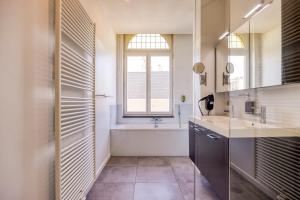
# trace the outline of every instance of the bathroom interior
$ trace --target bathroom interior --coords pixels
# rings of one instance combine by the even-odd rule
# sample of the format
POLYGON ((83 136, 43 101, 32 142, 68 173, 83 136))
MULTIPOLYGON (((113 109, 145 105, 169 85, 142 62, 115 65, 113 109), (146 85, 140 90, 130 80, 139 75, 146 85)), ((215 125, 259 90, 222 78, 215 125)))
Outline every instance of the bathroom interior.
POLYGON ((0 0, 0 63, 2 71, 0 75, 1 100, 0 109, 0 153, 2 161, 0 167, 0 199, 17 200, 221 200, 300 200, 300 0, 90 0, 0 0))

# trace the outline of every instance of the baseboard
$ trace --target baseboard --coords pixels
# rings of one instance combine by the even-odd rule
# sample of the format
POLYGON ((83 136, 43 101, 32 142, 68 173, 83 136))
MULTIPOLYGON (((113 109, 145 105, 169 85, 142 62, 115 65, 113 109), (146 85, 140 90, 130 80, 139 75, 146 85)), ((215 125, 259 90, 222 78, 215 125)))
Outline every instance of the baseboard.
POLYGON ((275 198, 276 200, 276 194, 271 190, 270 189, 259 182, 253 177, 247 173, 242 169, 238 167, 238 166, 231 162, 230 166, 231 168, 232 169, 239 174, 245 179, 255 186, 257 188, 267 195, 271 198, 273 199, 275 198))
POLYGON ((111 154, 109 153, 100 166, 96 173, 95 180, 97 180, 102 171, 106 165, 109 160, 111 156, 111 154))
POLYGON ((87 191, 89 192, 98 178, 105 166, 109 160, 111 156, 111 154, 109 153, 102 163, 99 168, 96 172, 94 181, 91 183, 87 191))

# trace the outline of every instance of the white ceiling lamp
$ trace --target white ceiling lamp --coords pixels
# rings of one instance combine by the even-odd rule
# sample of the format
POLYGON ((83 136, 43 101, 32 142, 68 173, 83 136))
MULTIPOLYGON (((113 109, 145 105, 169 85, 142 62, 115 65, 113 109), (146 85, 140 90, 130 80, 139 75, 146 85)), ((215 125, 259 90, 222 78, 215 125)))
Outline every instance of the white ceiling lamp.
POLYGON ((272 4, 273 0, 261 0, 261 2, 251 9, 243 18, 244 19, 246 19, 250 17, 254 16, 258 14, 268 7, 272 4))
POLYGON ((251 16, 260 9, 263 5, 264 4, 260 3, 258 4, 249 11, 243 18, 244 19, 246 19, 251 16))
POLYGON ((230 34, 229 33, 228 31, 224 32, 219 38, 219 40, 221 40, 230 34))
POLYGON ((270 6, 272 2, 265 4, 264 6, 253 15, 254 16, 260 13, 265 9, 270 6))

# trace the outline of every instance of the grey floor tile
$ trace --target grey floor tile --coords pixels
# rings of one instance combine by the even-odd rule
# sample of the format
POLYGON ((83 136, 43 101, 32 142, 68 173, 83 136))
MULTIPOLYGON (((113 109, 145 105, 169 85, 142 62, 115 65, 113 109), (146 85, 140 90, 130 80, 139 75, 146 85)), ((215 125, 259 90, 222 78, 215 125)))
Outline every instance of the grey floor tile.
POLYGON ((194 180, 194 169, 191 165, 190 167, 173 167, 173 170, 177 181, 180 182, 186 182, 184 183, 192 182, 193 184, 194 180))
POLYGON ((195 200, 219 200, 219 199, 213 190, 209 183, 204 176, 198 174, 196 177, 195 182, 195 200))
POLYGON ((170 163, 167 157, 138 157, 138 166, 170 166, 170 163))
POLYGON ((177 183, 136 183, 135 187, 134 200, 184 200, 183 196, 177 183))
POLYGON ((231 199, 233 200, 237 200, 241 199, 246 200, 253 200, 251 199, 260 200, 271 200, 271 198, 269 197, 248 181, 235 171, 236 170, 231 169, 230 172, 230 183, 231 183, 230 187, 231 199))
POLYGON ((176 182, 176 180, 173 171, 171 167, 138 167, 137 170, 136 182, 176 182))
POLYGON ((170 163, 172 167, 193 167, 193 164, 189 157, 168 157, 170 163))
POLYGON ((98 182, 105 182, 109 183, 120 182, 135 182, 136 174, 136 167, 120 167, 112 166, 108 166, 104 168, 97 181, 98 182))
POLYGON ((108 163, 107 162, 107 166, 137 166, 137 157, 134 156, 130 157, 124 157, 119 156, 115 157, 111 157, 108 163))
POLYGON ((185 200, 195 200, 194 197, 194 183, 178 182, 179 186, 185 200))
POLYGON ((134 196, 134 190, 135 184, 133 183, 96 183, 93 187, 91 191, 89 193, 87 197, 87 200, 133 200, 134 196))

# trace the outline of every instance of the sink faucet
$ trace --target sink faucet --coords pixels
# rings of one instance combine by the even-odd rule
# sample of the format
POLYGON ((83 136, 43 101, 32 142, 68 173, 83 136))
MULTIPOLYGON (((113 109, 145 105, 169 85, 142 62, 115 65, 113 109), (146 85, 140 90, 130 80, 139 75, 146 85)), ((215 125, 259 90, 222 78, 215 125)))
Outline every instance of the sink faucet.
POLYGON ((162 119, 158 117, 153 117, 151 121, 154 122, 154 127, 157 128, 158 128, 158 123, 162 121, 162 119))
POLYGON ((265 124, 266 124, 266 120, 267 122, 266 117, 266 106, 261 106, 260 111, 260 123, 265 124))
POLYGON ((263 106, 260 107, 260 113, 256 113, 255 115, 260 117, 260 123, 265 124, 266 124, 267 120, 266 117, 267 119, 266 112, 266 106, 261 105, 263 106))

